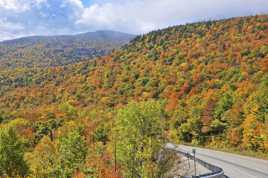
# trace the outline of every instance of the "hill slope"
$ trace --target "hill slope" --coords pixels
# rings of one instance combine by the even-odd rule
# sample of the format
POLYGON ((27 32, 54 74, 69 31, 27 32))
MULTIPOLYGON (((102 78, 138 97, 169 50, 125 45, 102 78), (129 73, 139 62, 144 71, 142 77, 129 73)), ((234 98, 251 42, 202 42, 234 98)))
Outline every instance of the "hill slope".
POLYGON ((35 66, 39 67, 50 66, 54 66, 72 63, 105 55, 109 54, 113 49, 117 49, 127 43, 136 36, 128 34, 112 31, 98 31, 96 32, 90 32, 82 34, 75 35, 55 36, 39 36, 27 37, 8 41, 0 42, 0 67, 14 67, 18 66, 31 67, 35 66))
MULTIPOLYGON (((244 17, 218 21, 203 22, 173 27, 157 31, 135 38, 130 44, 108 56, 91 61, 86 61, 70 65, 42 69, 34 68, 16 68, 16 70, 9 70, 0 71, 0 118, 4 124, 15 118, 24 118, 33 125, 32 132, 26 132, 38 138, 44 136, 36 130, 35 124, 48 124, 52 121, 68 122, 77 123, 82 122, 86 127, 84 136, 94 144, 91 151, 95 153, 90 163, 97 157, 103 161, 93 166, 100 166, 98 170, 102 170, 101 163, 111 170, 112 163, 106 160, 112 160, 111 149, 115 141, 122 141, 111 134, 116 122, 118 109, 133 101, 143 103, 139 105, 131 104, 126 112, 119 110, 121 117, 130 116, 129 122, 135 122, 135 112, 138 118, 148 118, 159 124, 155 118, 165 118, 161 123, 165 128, 165 137, 173 142, 179 141, 196 144, 250 151, 267 157, 268 149, 268 19, 267 15, 262 16, 244 17), (165 102, 163 108, 150 102, 144 102, 152 99, 165 102), (138 110, 142 111, 140 116, 138 110)), ((50 133, 51 138, 61 125, 57 125, 50 133)), ((122 128, 128 128, 133 132, 132 125, 126 125, 122 128)), ((141 130, 142 133, 150 129, 141 130)), ((67 129, 63 127, 63 133, 67 129)))

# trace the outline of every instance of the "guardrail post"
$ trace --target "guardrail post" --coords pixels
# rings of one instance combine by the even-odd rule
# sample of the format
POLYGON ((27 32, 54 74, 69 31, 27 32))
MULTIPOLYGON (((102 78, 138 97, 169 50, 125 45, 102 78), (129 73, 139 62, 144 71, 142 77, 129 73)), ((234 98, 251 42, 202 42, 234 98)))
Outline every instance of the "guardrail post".
POLYGON ((196 168, 196 158, 195 153, 196 155, 196 150, 194 148, 192 151, 194 158, 194 172, 195 174, 194 173, 195 177, 197 173, 196 168))
POLYGON ((187 154, 188 165, 189 171, 190 169, 190 157, 188 152, 187 154))

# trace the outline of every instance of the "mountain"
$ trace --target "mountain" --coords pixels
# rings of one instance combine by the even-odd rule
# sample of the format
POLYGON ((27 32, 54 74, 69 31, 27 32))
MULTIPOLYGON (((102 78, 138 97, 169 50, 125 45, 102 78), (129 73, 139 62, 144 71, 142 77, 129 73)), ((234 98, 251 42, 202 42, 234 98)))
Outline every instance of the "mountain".
POLYGON ((95 32, 91 32, 75 35, 51 36, 38 36, 28 37, 12 40, 0 42, 0 67, 17 67, 15 66, 34 67, 55 66, 73 63, 79 61, 91 59, 101 56, 109 54, 113 49, 117 49, 129 42, 129 41, 136 36, 120 32, 110 31, 97 31, 95 32))
POLYGON ((122 48, 114 51, 109 55, 68 65, 44 68, 20 68, 0 70, 0 118, 3 127, 14 126, 17 122, 19 134, 28 138, 29 166, 37 172, 43 169, 40 155, 47 155, 41 149, 54 151, 58 147, 60 151, 75 147, 66 145, 63 150, 59 145, 72 142, 67 139, 84 138, 90 153, 83 164, 89 171, 74 169, 72 173, 88 174, 101 177, 123 177, 132 173, 140 175, 136 177, 149 177, 154 174, 158 168, 155 156, 164 141, 177 142, 232 150, 254 154, 260 157, 267 158, 268 148, 268 53, 268 15, 258 15, 260 16, 243 17, 175 26, 138 36, 122 48), (74 128, 78 128, 79 132, 71 136, 65 135, 75 130, 74 128), (46 145, 50 145, 49 149, 44 149, 46 145), (146 176, 139 176, 144 173, 146 176))

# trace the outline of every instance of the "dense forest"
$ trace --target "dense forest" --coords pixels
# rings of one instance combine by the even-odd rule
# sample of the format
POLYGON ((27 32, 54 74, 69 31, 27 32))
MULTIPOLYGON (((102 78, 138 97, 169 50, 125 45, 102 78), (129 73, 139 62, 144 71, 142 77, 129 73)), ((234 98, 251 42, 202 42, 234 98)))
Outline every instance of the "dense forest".
POLYGON ((218 148, 226 148, 254 152, 267 157, 268 151, 268 15, 250 16, 224 20, 203 22, 176 26, 139 36, 132 40, 129 44, 107 56, 63 66, 40 68, 27 68, 19 65, 14 68, 7 68, 0 71, 0 175, 40 177, 98 177, 102 178, 137 177, 151 178, 156 177, 163 177, 168 170, 169 160, 157 160, 157 154, 165 142, 185 143, 218 148))
POLYGON ((28 37, 0 42, 0 69, 6 68, 23 67, 38 67, 57 66, 75 63, 77 62, 95 58, 111 53, 113 49, 117 49, 126 44, 136 36, 120 32, 110 31, 97 31, 95 32, 91 32, 74 35, 50 36, 36 36, 28 37))

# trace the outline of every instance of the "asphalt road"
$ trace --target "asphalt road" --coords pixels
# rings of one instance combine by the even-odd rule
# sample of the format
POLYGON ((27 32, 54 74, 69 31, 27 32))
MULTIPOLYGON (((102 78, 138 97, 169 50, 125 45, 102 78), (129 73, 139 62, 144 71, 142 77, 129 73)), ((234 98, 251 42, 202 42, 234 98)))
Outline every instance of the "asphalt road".
POLYGON ((268 178, 268 161, 239 155, 228 153, 217 151, 207 149, 191 147, 187 146, 180 145, 177 147, 183 151, 191 152, 193 150, 191 149, 196 149, 196 157, 200 158, 202 160, 222 168, 224 171, 225 175, 231 178, 268 178))

